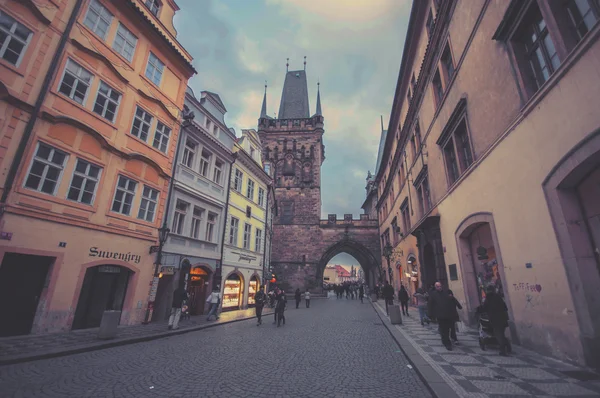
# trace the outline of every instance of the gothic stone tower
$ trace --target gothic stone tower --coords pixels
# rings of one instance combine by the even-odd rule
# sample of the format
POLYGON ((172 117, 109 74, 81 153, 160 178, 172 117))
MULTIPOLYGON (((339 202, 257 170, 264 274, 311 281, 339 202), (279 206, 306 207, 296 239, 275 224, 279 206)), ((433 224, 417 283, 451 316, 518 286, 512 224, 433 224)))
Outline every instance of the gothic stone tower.
POLYGON ((306 74, 304 70, 287 72, 284 85, 277 119, 268 116, 266 110, 266 88, 260 117, 258 123, 258 131, 263 147, 263 160, 266 167, 270 167, 275 186, 275 196, 277 203, 277 213, 273 221, 273 235, 271 261, 271 267, 278 279, 278 284, 285 290, 290 292, 296 289, 317 288, 317 267, 321 253, 320 249, 321 232, 319 227, 321 215, 321 166, 325 158, 322 139, 324 132, 324 119, 321 113, 320 91, 317 95, 316 113, 310 117, 306 74))

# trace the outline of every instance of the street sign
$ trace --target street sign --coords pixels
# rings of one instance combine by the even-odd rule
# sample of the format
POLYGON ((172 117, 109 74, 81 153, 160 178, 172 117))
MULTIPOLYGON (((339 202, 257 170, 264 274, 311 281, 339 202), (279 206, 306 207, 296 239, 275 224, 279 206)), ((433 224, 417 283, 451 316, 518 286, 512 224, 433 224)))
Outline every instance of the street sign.
POLYGON ((158 252, 159 248, 159 246, 158 245, 154 245, 150 247, 149 254, 152 254, 158 252))

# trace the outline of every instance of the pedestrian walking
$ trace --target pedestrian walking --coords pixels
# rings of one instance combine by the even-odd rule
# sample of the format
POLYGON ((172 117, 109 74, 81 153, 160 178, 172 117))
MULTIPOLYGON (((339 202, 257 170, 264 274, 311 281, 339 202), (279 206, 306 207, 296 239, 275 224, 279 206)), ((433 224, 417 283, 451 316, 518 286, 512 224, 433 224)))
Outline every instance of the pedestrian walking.
POLYGON ((438 326, 442 341, 447 350, 452 351, 452 346, 450 338, 451 329, 455 319, 454 314, 456 310, 456 306, 454 297, 449 295, 448 290, 443 290, 441 282, 435 282, 435 290, 430 294, 429 301, 429 311, 430 315, 438 319, 438 326))
POLYGON ((362 305, 363 302, 364 296, 364 288, 362 284, 361 284, 359 288, 359 297, 362 305))
POLYGON ((219 318, 218 309, 221 303, 221 299, 220 292, 219 288, 214 288, 213 291, 208 297, 206 301, 208 303, 210 303, 210 309, 207 317, 207 321, 209 321, 212 316, 214 315, 217 321, 219 318))
POLYGON ((178 326, 181 315, 183 303, 188 298, 188 294, 181 284, 174 292, 173 297, 171 311, 168 324, 168 329, 178 329, 178 326))
POLYGON ((426 314, 427 308, 428 294, 423 292, 423 288, 418 288, 414 296, 417 300, 417 303, 421 325, 424 326, 424 322, 427 322, 428 326, 430 323, 430 321, 426 314))
POLYGON ((295 292, 295 295, 296 309, 300 308, 299 307, 299 305, 301 301, 301 293, 299 288, 297 288, 295 292))
POLYGON ((262 312, 267 298, 265 293, 264 290, 264 285, 261 285, 259 290, 256 292, 255 297, 257 324, 257 326, 261 325, 262 323, 262 312))
POLYGON ((276 308, 275 308, 277 327, 279 327, 282 321, 284 326, 285 324, 285 314, 284 314, 287 301, 284 291, 280 291, 280 293, 277 297, 276 308))
POLYGON ((403 315, 409 316, 408 311, 409 294, 408 293, 404 286, 405 285, 401 285, 398 295, 398 298, 400 302, 403 315))
POLYGON ((307 290, 305 293, 305 298, 306 308, 309 308, 310 306, 310 301, 311 295, 309 291, 307 290))
POLYGON ((394 288, 390 285, 388 281, 386 281, 384 286, 382 290, 382 294, 385 301, 386 313, 388 316, 389 314, 388 306, 393 304, 394 292, 394 288))
POLYGON ((450 337, 454 345, 459 345, 457 337, 457 331, 456 324, 460 319, 457 309, 462 310, 462 307, 458 300, 454 296, 452 290, 448 290, 448 294, 455 305, 452 308, 453 320, 450 331, 450 337))
POLYGON ((508 326, 508 310, 506 304, 500 295, 497 294, 494 286, 488 286, 486 292, 486 297, 482 306, 483 311, 487 313, 494 332, 494 335, 498 342, 501 356, 508 356, 509 346, 509 342, 505 335, 505 330, 508 326))

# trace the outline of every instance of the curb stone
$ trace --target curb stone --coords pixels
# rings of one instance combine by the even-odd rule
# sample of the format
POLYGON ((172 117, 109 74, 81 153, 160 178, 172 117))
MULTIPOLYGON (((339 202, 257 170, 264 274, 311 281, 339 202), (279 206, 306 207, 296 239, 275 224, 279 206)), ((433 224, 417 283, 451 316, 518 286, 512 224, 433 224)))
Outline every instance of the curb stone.
POLYGON ((412 345, 399 331, 395 330, 388 317, 382 315, 373 302, 369 300, 373 308, 385 327, 392 337, 401 351, 405 356, 417 374, 431 393, 433 397, 440 398, 461 398, 457 394, 451 387, 426 361, 414 348, 412 345))
MULTIPOLYGON (((99 341, 94 344, 89 344, 77 346, 72 346, 66 349, 59 349, 49 350, 39 354, 7 357, 0 359, 0 366, 10 365, 40 360, 66 356, 132 344, 154 340, 188 333, 231 323, 255 319, 255 316, 251 316, 215 323, 199 325, 183 329, 171 330, 153 334, 127 338, 120 340, 113 341, 109 340, 103 341, 99 341)), ((273 312, 266 312, 262 315, 269 315, 273 312)))

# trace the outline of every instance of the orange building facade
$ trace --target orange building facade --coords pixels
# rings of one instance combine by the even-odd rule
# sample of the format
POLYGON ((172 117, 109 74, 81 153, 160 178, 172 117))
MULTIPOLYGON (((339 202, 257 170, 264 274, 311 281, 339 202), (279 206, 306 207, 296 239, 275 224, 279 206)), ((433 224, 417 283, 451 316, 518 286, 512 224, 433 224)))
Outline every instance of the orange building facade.
POLYGON ((178 8, 173 0, 100 0, 24 1, 0 0, 0 18, 6 39, 0 52, 0 182, 3 191, 0 227, 0 299, 1 336, 98 327, 105 309, 122 311, 120 324, 135 324, 143 321, 154 269, 154 255, 148 251, 157 241, 157 230, 162 220, 188 79, 194 74, 191 57, 177 41, 172 19, 178 8))

